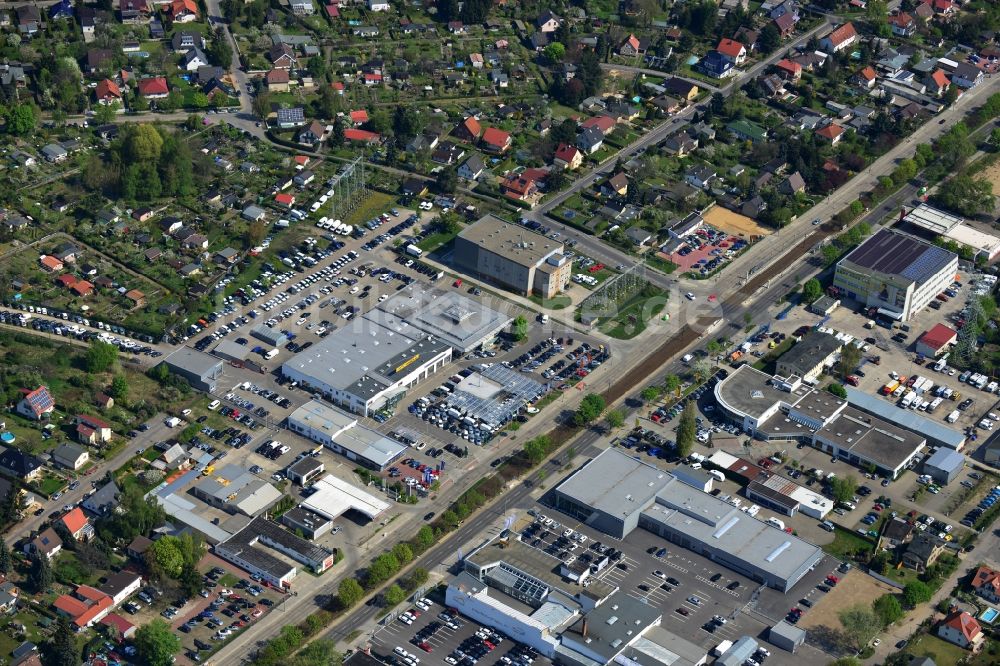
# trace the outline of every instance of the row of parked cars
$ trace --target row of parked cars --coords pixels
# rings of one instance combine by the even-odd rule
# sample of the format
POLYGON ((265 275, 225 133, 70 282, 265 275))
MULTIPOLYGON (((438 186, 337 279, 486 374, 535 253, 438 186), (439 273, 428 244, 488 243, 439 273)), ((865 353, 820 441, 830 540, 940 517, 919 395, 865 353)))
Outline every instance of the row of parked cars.
POLYGON ((968 512, 960 523, 965 526, 972 527, 977 520, 987 511, 991 509, 1000 499, 1000 485, 993 488, 979 503, 976 507, 968 512))

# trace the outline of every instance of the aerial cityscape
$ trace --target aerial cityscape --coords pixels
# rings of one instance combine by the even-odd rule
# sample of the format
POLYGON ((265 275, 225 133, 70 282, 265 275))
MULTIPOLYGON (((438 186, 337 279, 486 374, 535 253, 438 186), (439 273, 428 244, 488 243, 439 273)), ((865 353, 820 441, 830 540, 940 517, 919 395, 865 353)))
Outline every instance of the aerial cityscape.
POLYGON ((0 3, 0 389, 0 663, 12 666, 802 666, 996 666, 1000 659, 1000 76, 1000 3, 991 0, 412 0, 44 0, 0 3))

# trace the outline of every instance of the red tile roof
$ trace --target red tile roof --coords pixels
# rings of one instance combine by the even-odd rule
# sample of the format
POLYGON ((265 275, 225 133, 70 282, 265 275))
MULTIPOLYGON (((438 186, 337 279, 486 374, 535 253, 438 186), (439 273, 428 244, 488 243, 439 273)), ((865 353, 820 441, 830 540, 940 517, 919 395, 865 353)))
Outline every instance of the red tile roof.
POLYGON ((936 350, 954 341, 957 336, 957 332, 939 322, 919 339, 920 343, 936 350))
POLYGON ((967 641, 971 643, 981 632, 981 627, 975 618, 967 612, 963 611, 954 611, 943 621, 943 625, 951 627, 963 635, 967 641))
POLYGON ((935 84, 940 88, 945 88, 950 85, 950 81, 946 73, 941 69, 937 69, 932 73, 931 77, 935 84))
POLYGON ((335 4, 329 4, 324 7, 329 17, 334 18, 339 17, 339 7, 335 4))
POLYGON ((628 38, 625 41, 625 43, 632 47, 633 50, 638 51, 641 45, 640 41, 634 34, 630 34, 628 38))
POLYGON ((858 75, 867 81, 872 81, 876 79, 876 72, 872 66, 867 66, 860 70, 858 75))
POLYGON ((275 195, 275 202, 279 204, 284 205, 290 206, 294 204, 295 198, 293 195, 282 193, 275 195))
POLYGON ((45 267, 51 270, 58 270, 62 269, 64 265, 62 261, 52 256, 46 255, 40 258, 40 263, 45 267))
POLYGON ((460 125, 464 127, 468 132, 471 135, 478 138, 482 132, 482 128, 479 122, 475 118, 470 116, 463 121, 460 125))
POLYGON ((110 613, 101 620, 101 624, 108 626, 112 626, 116 627, 120 636, 127 636, 131 631, 135 629, 135 625, 116 613, 110 613))
POLYGON ((511 135, 507 132, 489 126, 482 135, 482 141, 491 147, 504 148, 511 142, 511 135))
POLYGON ((369 118, 367 111, 362 109, 363 110, 355 110, 350 112, 350 117, 353 123, 363 123, 368 122, 369 118))
POLYGON ((834 123, 830 124, 817 131, 817 134, 832 141, 841 135, 845 132, 844 128, 834 123))
POLYGON ((275 84, 288 83, 290 79, 288 70, 282 69, 271 69, 266 75, 265 79, 268 84, 275 84))
POLYGON ((889 24, 894 25, 900 28, 906 28, 913 24, 914 20, 907 12, 901 12, 889 17, 888 20, 889 24))
POLYGON ((593 127, 598 128, 602 133, 606 135, 614 128, 616 121, 612 118, 608 116, 595 116, 597 117, 589 118, 580 124, 580 128, 584 130, 593 127))
POLYGON ((85 527, 89 522, 87 518, 80 507, 77 507, 72 510, 61 517, 61 520, 71 534, 75 534, 85 527))
POLYGON ((980 566, 974 573, 971 581, 972 587, 977 588, 985 587, 992 588, 995 594, 1000 594, 1000 571, 998 571, 986 566, 980 566))
POLYGON ((559 159, 567 163, 572 162, 580 152, 576 147, 569 144, 561 143, 558 146, 554 154, 554 158, 559 159))
POLYGON ((138 90, 141 95, 165 94, 169 93, 169 87, 165 77, 153 77, 144 79, 138 81, 138 90))
POLYGON ((175 17, 182 14, 186 11, 198 16, 198 11, 197 6, 193 0, 173 0, 171 7, 171 15, 175 17))
POLYGON ((299 165, 304 166, 308 165, 310 161, 310 157, 305 155, 298 155, 294 157, 294 162, 299 165))
POLYGON ((66 288, 69 288, 76 284, 78 280, 75 276, 68 274, 64 274, 57 277, 56 281, 66 288))
POLYGON ((776 63, 776 67, 782 70, 789 72, 793 74, 800 75, 802 71, 802 66, 798 63, 785 58, 776 63))
POLYGON ((857 33, 852 23, 848 22, 831 32, 827 37, 834 46, 838 46, 844 43, 850 39, 857 36, 857 33))
POLYGON ((96 91, 96 96, 98 100, 101 100, 110 98, 121 99, 122 95, 121 90, 115 82, 109 79, 104 79, 97 84, 96 91))
POLYGON ((75 416, 78 422, 83 423, 96 428, 105 428, 110 429, 111 425, 107 422, 99 418, 87 415, 79 414, 75 416))
POLYGON ((736 58, 745 53, 745 48, 743 44, 738 41, 727 38, 723 38, 719 43, 716 49, 719 53, 732 58, 736 58))
POLYGON ((344 138, 349 141, 375 142, 379 140, 381 136, 377 133, 353 128, 344 129, 344 138))
POLYGON ((94 289, 94 285, 88 281, 84 280, 80 280, 70 286, 70 289, 80 296, 86 296, 93 292, 94 289))

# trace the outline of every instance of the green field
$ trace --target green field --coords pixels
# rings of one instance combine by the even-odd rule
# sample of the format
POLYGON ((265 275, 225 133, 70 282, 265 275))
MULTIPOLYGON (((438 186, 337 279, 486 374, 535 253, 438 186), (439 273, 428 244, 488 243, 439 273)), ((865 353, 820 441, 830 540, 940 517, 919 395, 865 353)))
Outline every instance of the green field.
POLYGON ((831 543, 822 545, 823 550, 829 554, 843 560, 850 559, 852 554, 859 551, 871 550, 875 545, 869 540, 851 532, 841 529, 836 529, 834 533, 834 539, 831 543))

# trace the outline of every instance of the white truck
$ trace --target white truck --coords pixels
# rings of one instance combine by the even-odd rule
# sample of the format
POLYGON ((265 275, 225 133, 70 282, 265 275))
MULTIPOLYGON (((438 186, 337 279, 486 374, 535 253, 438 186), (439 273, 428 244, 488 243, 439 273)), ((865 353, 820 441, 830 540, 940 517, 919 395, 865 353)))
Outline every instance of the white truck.
POLYGON ((413 244, 408 244, 405 249, 406 254, 418 258, 422 256, 423 252, 420 248, 413 244))
POLYGON ((953 423, 959 419, 960 415, 960 410, 954 410, 944 419, 949 423, 953 423))
POLYGON ((733 645, 733 641, 729 640, 724 640, 716 646, 711 650, 711 655, 716 658, 720 657, 726 653, 733 645))
POLYGON ((942 397, 938 397, 931 401, 926 410, 929 413, 933 413, 937 408, 942 403, 944 399, 942 397))

